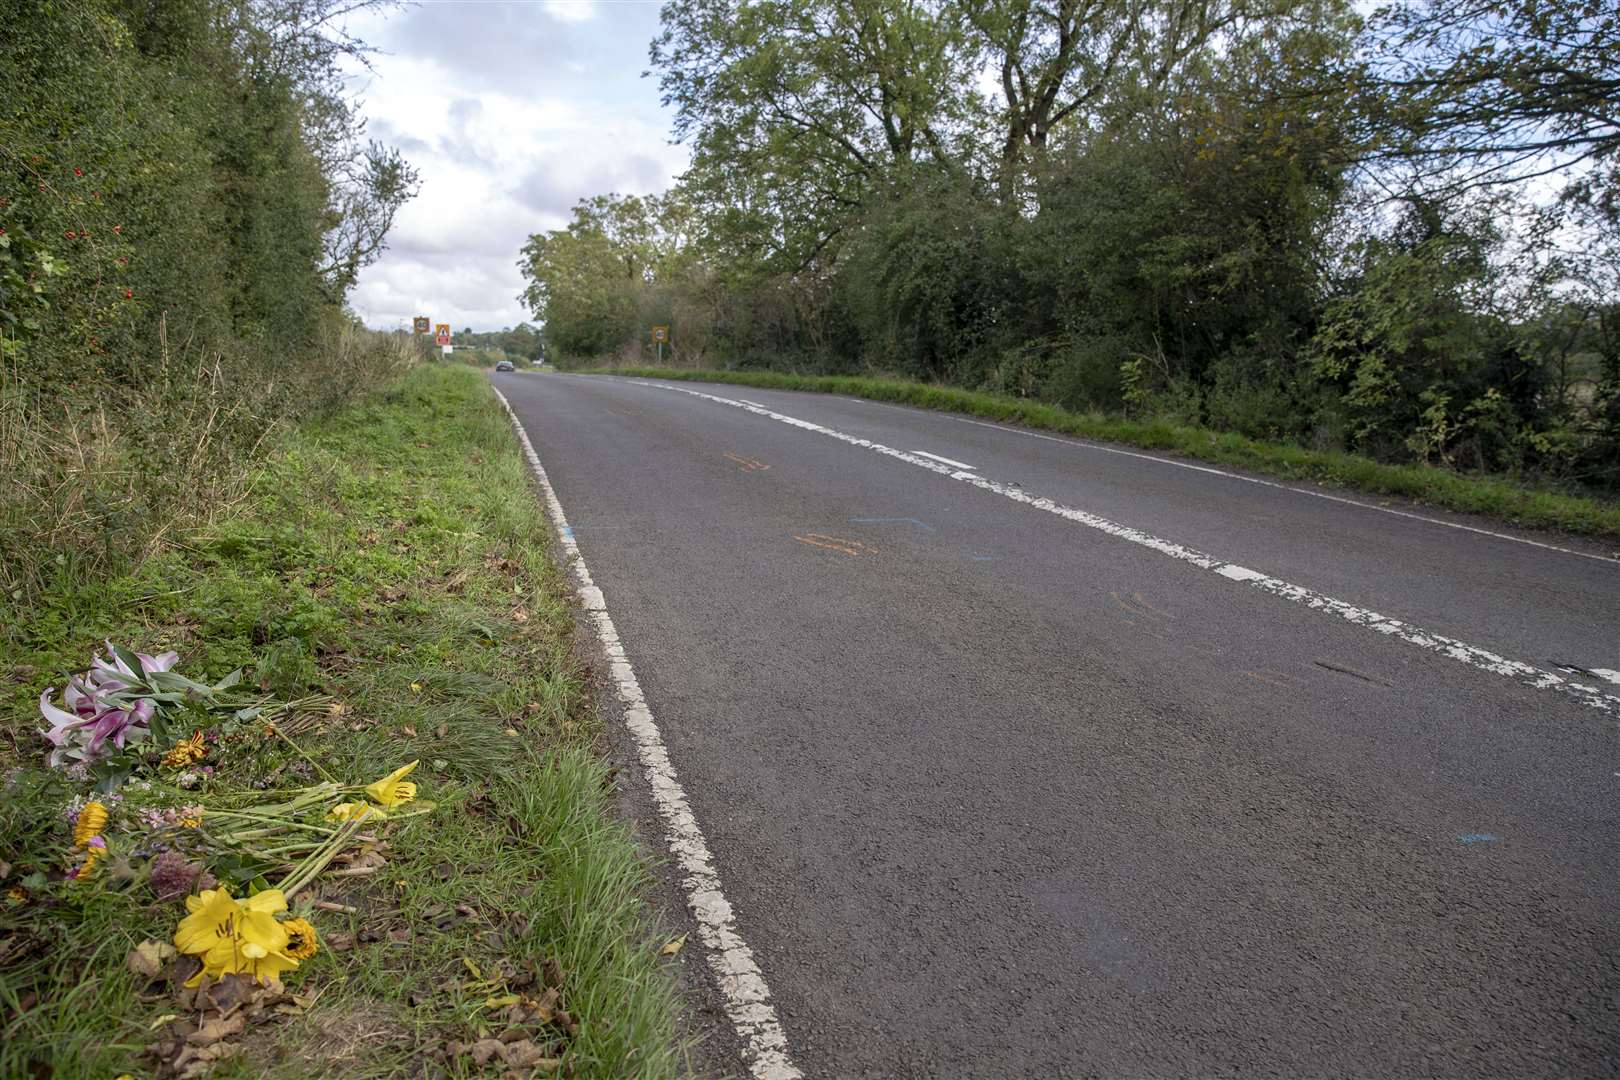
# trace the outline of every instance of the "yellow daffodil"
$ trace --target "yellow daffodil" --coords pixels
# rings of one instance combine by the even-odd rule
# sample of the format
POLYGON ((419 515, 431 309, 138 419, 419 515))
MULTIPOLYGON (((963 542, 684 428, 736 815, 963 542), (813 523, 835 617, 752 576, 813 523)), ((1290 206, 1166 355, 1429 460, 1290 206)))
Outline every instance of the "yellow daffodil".
POLYGON ((397 806, 414 798, 416 794, 416 784, 402 780, 417 767, 419 761, 413 761, 366 787, 366 793, 373 801, 384 807, 392 807, 397 806))
POLYGON ((318 950, 318 941, 315 929, 307 920, 300 918, 294 918, 283 921, 282 926, 288 936, 287 954, 299 960, 306 959, 316 954, 318 950))
POLYGON ((348 802, 339 804, 330 809, 326 815, 329 820, 344 822, 366 818, 381 818, 386 816, 386 812, 380 808, 364 802, 348 802))
POLYGON ((102 803, 93 801, 84 806, 76 817, 73 841, 76 848, 83 849, 87 848, 92 840, 101 834, 108 820, 108 810, 102 803))
POLYGON ((162 759, 164 766, 181 767, 202 760, 206 755, 204 736, 202 730, 197 730, 188 738, 177 742, 162 759))

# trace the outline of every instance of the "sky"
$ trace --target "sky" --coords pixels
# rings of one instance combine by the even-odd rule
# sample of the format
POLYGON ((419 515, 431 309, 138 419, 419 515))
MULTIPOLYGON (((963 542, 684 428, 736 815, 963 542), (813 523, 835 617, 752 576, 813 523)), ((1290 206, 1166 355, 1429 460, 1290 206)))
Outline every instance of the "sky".
POLYGON ((382 51, 350 81, 368 120, 368 135, 398 148, 421 173, 421 192, 399 212, 380 260, 362 271, 349 303, 369 326, 385 330, 408 325, 413 314, 481 332, 535 321, 517 297, 524 286, 517 264, 523 244, 535 232, 563 227, 578 199, 609 192, 642 194, 663 191, 686 166, 686 150, 669 142, 673 112, 660 105, 656 79, 643 79, 649 43, 658 30, 659 0, 431 0, 394 12, 356 17, 348 28, 382 51))

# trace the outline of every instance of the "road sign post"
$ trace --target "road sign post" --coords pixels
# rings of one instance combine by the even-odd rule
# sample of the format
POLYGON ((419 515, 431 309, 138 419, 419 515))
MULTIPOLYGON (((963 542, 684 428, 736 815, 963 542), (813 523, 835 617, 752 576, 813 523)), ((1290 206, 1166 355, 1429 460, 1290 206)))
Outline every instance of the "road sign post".
POLYGON ((445 353, 450 353, 451 337, 451 333, 450 324, 440 324, 435 327, 435 339, 437 344, 443 348, 445 353))
POLYGON ((418 334, 425 334, 429 332, 431 324, 428 316, 417 316, 413 318, 413 333, 418 334))
POLYGON ((669 329, 668 325, 652 326, 652 338, 656 346, 658 362, 661 366, 662 358, 662 352, 664 345, 669 341, 669 329))

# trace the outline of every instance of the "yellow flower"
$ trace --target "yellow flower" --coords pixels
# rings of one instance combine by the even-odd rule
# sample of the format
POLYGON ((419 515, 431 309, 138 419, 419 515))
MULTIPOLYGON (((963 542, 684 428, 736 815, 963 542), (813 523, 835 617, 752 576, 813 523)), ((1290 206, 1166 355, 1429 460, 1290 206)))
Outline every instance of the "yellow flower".
POLYGON ((386 777, 367 786, 366 793, 373 801, 384 807, 393 807, 413 799, 416 793, 416 784, 402 780, 417 767, 419 761, 414 761, 397 769, 386 777))
POLYGON ((238 903, 224 886, 186 899, 190 913, 178 926, 173 943, 183 953, 200 956, 204 967, 187 985, 197 985, 204 976, 219 978, 226 974, 239 973, 278 983, 282 972, 298 967, 298 959, 288 953, 289 934, 274 915, 287 909, 281 890, 265 890, 238 903))
POLYGON ((85 850, 85 862, 70 875, 77 881, 83 881, 92 876, 98 864, 107 855, 107 849, 104 841, 100 837, 93 838, 85 850))
POLYGON ((108 820, 108 810, 102 803, 93 801, 86 804, 80 811, 76 819, 73 840, 75 847, 83 849, 88 847, 91 840, 100 835, 108 820))
POLYGON ((364 802, 349 802, 339 804, 330 809, 326 815, 328 820, 344 822, 361 819, 368 817, 381 818, 386 816, 386 812, 380 808, 364 802))
POLYGON ((203 820, 202 813, 197 814, 180 818, 177 823, 181 828, 194 829, 199 828, 203 820))
POLYGON ((230 895, 228 888, 222 886, 185 898, 189 915, 181 920, 173 940, 177 949, 186 954, 206 957, 211 954, 229 953, 232 949, 236 916, 240 911, 240 905, 230 895))
POLYGON ((282 926, 288 936, 287 955, 300 960, 314 956, 318 950, 318 941, 315 929, 307 920, 300 918, 294 918, 283 921, 282 926))
POLYGON ((206 755, 203 731, 197 730, 189 738, 177 742, 162 759, 162 763, 166 766, 181 767, 203 759, 206 755))
POLYGON ((13 886, 8 890, 6 895, 9 902, 15 905, 20 905, 26 903, 29 898, 28 892, 20 886, 13 886))

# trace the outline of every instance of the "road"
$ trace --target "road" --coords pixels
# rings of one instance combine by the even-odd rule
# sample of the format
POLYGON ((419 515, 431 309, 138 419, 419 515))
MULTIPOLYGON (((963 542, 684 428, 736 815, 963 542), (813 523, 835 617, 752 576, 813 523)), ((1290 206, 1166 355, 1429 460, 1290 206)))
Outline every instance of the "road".
POLYGON ((1620 565, 1599 547, 1421 510, 1431 521, 957 417, 833 397, 720 386, 520 373, 494 376, 533 441, 619 631, 804 1075, 831 1077, 1531 1077, 1620 1075, 1619 685, 1585 672, 1620 670, 1620 565))

